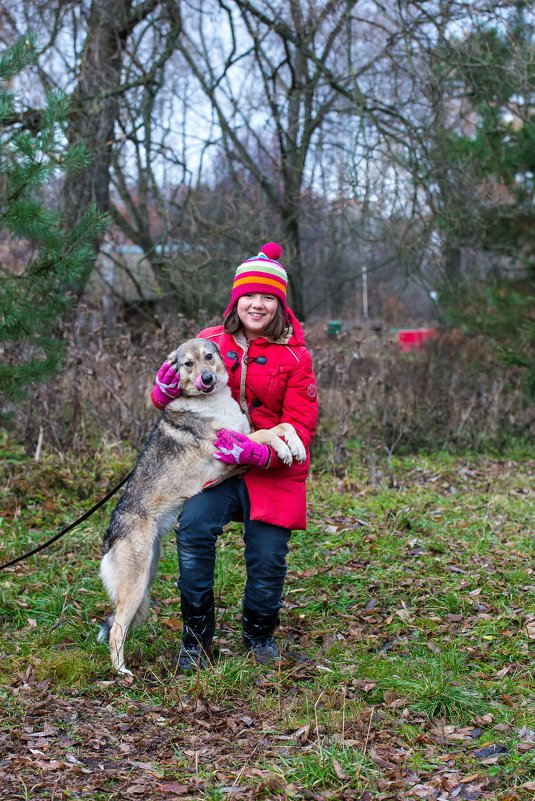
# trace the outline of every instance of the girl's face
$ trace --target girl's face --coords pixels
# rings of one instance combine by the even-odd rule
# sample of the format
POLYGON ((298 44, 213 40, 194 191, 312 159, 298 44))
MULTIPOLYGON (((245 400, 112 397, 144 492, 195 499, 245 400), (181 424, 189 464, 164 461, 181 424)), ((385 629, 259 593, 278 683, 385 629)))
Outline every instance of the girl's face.
POLYGON ((257 293, 240 296, 237 305, 237 312, 245 335, 249 339, 262 335, 273 320, 275 316, 278 306, 278 299, 272 295, 257 293))

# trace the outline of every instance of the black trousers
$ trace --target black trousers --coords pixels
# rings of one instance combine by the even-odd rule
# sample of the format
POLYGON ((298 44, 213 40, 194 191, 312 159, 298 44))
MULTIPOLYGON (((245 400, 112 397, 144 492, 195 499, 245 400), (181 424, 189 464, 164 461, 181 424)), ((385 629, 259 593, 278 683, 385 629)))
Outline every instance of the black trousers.
POLYGON ((261 614, 271 614, 280 608, 286 572, 286 559, 291 531, 281 527, 250 519, 250 503, 247 489, 242 476, 235 476, 210 489, 203 491, 186 502, 180 515, 176 532, 180 574, 178 585, 182 595, 191 603, 200 604, 207 592, 213 589, 217 538, 222 532, 224 526, 232 520, 239 519, 244 520, 244 553, 247 577, 243 601, 245 606, 261 614))

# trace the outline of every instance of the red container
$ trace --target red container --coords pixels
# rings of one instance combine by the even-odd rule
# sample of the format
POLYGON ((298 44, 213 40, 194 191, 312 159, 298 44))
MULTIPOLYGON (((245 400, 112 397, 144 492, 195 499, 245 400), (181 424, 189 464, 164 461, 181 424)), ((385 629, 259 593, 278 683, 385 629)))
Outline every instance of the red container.
POLYGON ((438 335, 438 330, 435 328, 420 328, 416 329, 404 329, 397 332, 397 340, 400 351, 407 352, 420 349, 424 341, 434 338, 438 335))

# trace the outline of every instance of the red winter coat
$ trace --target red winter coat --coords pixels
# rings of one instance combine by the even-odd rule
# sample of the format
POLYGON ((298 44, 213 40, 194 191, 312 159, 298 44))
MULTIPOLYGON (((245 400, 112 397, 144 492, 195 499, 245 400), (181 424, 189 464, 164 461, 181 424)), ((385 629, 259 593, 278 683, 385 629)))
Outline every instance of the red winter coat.
POLYGON ((260 336, 246 343, 244 336, 226 334, 222 326, 205 329, 198 334, 217 344, 229 373, 229 386, 233 396, 249 416, 254 429, 270 428, 282 422, 292 423, 307 450, 307 460, 301 464, 295 462, 289 467, 278 460, 272 449, 270 465, 267 469, 249 468, 244 476, 251 503, 251 518, 290 529, 306 529, 306 483, 310 460, 309 447, 314 435, 318 415, 317 388, 310 354, 306 347, 302 327, 289 309, 294 331, 285 339, 274 342, 260 336))

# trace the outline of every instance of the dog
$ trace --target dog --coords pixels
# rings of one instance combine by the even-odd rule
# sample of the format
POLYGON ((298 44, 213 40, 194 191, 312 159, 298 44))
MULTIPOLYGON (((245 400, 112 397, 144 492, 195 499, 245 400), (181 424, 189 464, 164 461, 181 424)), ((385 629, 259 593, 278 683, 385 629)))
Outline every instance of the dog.
POLYGON ((104 537, 100 576, 116 611, 102 623, 98 638, 99 642, 109 642, 112 664, 119 673, 133 675, 125 665, 124 652, 125 639, 130 629, 145 619, 150 602, 149 589, 156 574, 160 556, 162 539, 169 532, 183 503, 210 484, 217 483, 237 472, 243 472, 243 467, 226 465, 213 458, 216 431, 223 428, 239 431, 257 442, 270 445, 285 464, 291 464, 294 458, 301 463, 306 458, 306 451, 293 426, 285 422, 269 430, 260 430, 253 433, 247 416, 232 396, 228 384, 228 375, 217 346, 204 338, 194 338, 184 343, 166 359, 179 371, 181 394, 167 406, 153 429, 112 515, 104 537))

